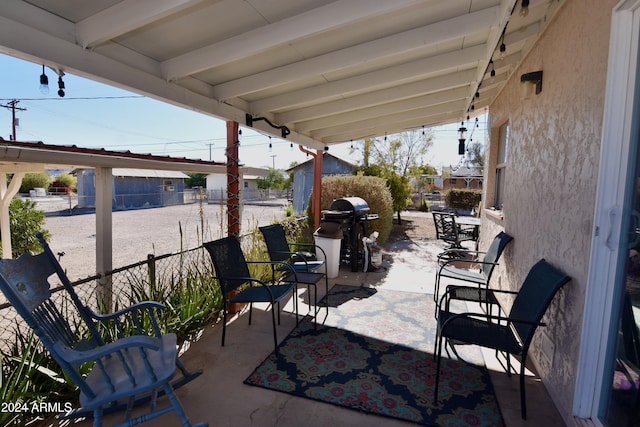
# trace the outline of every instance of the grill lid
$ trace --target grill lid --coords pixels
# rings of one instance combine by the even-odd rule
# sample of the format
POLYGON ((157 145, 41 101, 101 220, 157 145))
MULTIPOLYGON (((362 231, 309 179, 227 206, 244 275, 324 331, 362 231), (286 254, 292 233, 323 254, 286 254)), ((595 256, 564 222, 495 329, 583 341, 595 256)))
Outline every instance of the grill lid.
POLYGON ((348 197, 344 198, 336 199, 330 204, 329 211, 340 211, 344 212, 347 211, 353 214, 360 215, 364 215, 369 213, 370 209, 366 201, 359 197, 348 197))

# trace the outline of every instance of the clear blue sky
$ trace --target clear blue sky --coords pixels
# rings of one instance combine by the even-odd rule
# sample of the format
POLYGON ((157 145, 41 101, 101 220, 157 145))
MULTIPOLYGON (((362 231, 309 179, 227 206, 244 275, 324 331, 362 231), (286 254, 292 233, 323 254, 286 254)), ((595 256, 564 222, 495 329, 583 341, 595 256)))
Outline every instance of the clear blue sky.
MULTIPOLYGON (((20 124, 15 132, 18 141, 40 141, 51 144, 119 150, 225 162, 226 126, 224 121, 147 98, 103 84, 68 74, 64 78, 66 97, 58 97, 57 75, 49 68, 44 68, 49 80, 49 95, 43 95, 39 90, 39 78, 43 66, 0 54, 0 104, 5 105, 12 99, 20 100, 17 106, 26 110, 15 112, 20 124)), ((243 132, 240 149, 240 161, 248 166, 286 168, 294 161, 300 163, 309 159, 295 145, 292 150, 288 141, 271 138, 272 150, 269 150, 269 137, 241 127, 243 132)), ((456 130, 459 124, 433 128, 435 140, 434 145, 426 160, 435 167, 458 163, 456 130)), ((11 133, 11 109, 0 107, 0 136, 8 140, 11 133)), ((349 143, 330 147, 330 153, 348 159, 349 143)), ((474 135, 474 141, 484 141, 484 122, 474 135)))

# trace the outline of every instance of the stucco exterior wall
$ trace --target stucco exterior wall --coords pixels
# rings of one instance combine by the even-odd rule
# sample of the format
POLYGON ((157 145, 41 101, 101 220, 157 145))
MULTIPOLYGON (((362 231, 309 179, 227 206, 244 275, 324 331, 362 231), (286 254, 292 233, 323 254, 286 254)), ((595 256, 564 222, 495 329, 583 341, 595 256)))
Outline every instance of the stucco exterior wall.
POLYGON ((558 409, 568 423, 572 417, 573 393, 578 366, 579 344, 591 241, 600 148, 610 28, 611 12, 618 0, 567 0, 552 22, 489 109, 490 143, 487 152, 484 229, 490 231, 482 237, 488 241, 502 228, 514 238, 491 285, 517 290, 532 265, 542 257, 571 276, 573 280, 558 294, 544 319, 549 324, 537 333, 530 355, 558 409), (507 122, 510 129, 502 221, 488 216, 486 209, 492 204, 497 153, 498 127, 507 122), (539 70, 544 72, 542 93, 526 100, 520 100, 520 74, 539 70), (552 350, 548 358, 542 350, 544 341, 544 347, 552 350))

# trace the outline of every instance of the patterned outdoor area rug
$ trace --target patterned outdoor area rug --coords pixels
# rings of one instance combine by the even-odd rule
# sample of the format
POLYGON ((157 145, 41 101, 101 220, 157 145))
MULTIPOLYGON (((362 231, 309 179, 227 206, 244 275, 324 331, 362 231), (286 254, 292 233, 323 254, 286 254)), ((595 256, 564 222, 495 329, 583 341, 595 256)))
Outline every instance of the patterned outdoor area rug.
MULTIPOLYGON (((462 361, 443 357, 438 406, 433 406, 433 393, 435 377, 435 361, 432 354, 435 337, 434 303, 431 295, 334 285, 329 294, 330 313, 323 325, 314 326, 313 320, 308 316, 280 344, 278 357, 273 353, 246 379, 245 383, 379 415, 410 421, 427 426, 504 426, 493 388, 479 350, 472 346, 456 346, 462 361)), ((324 310, 318 316, 319 322, 324 316, 324 310)))

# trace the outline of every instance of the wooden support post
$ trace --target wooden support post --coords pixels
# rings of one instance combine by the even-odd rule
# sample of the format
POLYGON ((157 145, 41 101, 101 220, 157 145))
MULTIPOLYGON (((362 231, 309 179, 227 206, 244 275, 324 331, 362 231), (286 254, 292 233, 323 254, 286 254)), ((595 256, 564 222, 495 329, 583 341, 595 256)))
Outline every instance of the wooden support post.
POLYGON ((112 193, 113 189, 112 180, 112 169, 108 167, 97 167, 95 179, 96 195, 96 273, 100 275, 97 285, 96 294, 99 306, 99 310, 104 313, 110 313, 112 309, 112 276, 105 274, 113 269, 112 262, 112 193))
POLYGON ((240 205, 239 166, 239 152, 238 148, 239 144, 238 137, 239 123, 234 121, 227 121, 227 161, 226 165, 227 171, 227 208, 228 236, 239 236, 240 232, 240 205))

